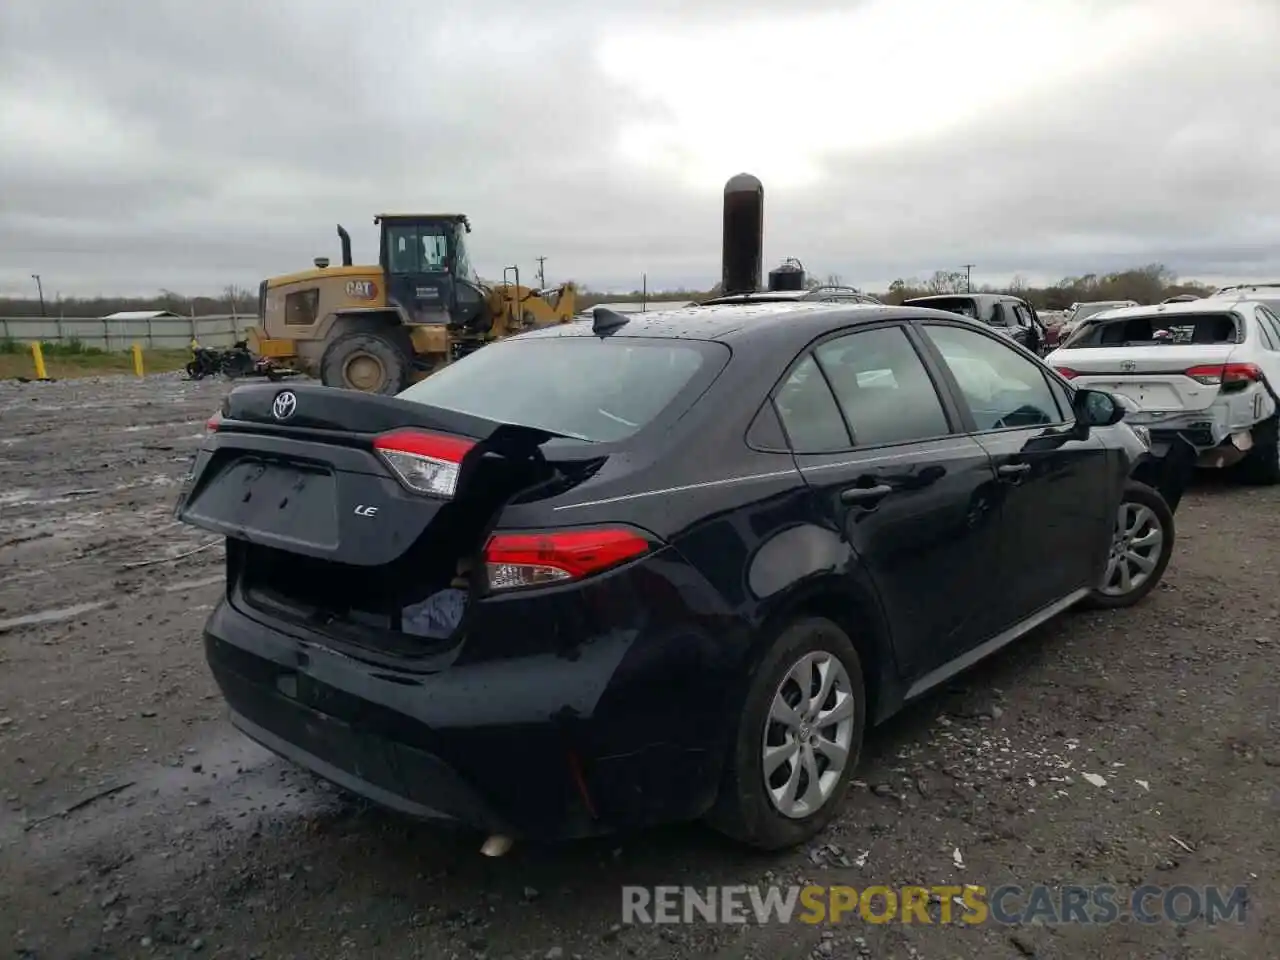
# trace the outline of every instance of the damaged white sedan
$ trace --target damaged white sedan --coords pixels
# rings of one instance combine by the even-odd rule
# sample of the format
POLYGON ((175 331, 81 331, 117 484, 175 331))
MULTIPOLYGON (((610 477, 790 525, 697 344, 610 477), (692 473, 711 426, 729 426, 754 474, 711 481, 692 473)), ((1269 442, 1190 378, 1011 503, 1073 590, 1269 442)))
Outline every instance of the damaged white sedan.
POLYGON ((1111 310, 1089 317, 1045 360, 1064 376, 1083 386, 1125 397, 1136 409, 1126 416, 1126 422, 1147 427, 1154 453, 1181 437, 1197 450, 1197 466, 1215 468, 1236 467, 1250 482, 1280 484, 1280 438, 1277 427, 1280 409, 1280 318, 1263 303, 1233 296, 1111 310))

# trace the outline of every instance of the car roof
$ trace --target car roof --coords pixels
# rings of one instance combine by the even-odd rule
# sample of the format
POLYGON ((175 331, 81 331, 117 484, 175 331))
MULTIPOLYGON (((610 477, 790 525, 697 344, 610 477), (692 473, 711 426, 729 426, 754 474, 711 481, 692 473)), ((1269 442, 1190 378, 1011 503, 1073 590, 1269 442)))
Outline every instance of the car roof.
POLYGON ((852 287, 836 285, 824 285, 816 288, 799 290, 760 291, 719 296, 705 301, 703 305, 739 304, 743 303, 796 302, 818 300, 824 297, 835 297, 864 298, 869 302, 879 302, 872 296, 852 287))
MULTIPOLYGON (((803 301, 788 303, 774 303, 705 305, 680 309, 621 315, 628 322, 606 333, 596 335, 590 322, 580 322, 550 325, 508 339, 528 340, 561 337, 679 338, 733 343, 760 342, 783 349, 800 347, 829 331, 886 320, 933 318, 957 322, 970 322, 955 314, 921 307, 891 306, 875 303, 803 301)), ((972 321, 973 327, 989 332, 989 326, 972 321)))
POLYGON ((1254 301, 1266 303, 1273 303, 1280 299, 1280 284, 1257 284, 1225 287, 1219 290, 1205 299, 1220 299, 1235 303, 1242 301, 1254 301))
POLYGON ((911 306, 918 304, 923 305, 929 301, 953 300, 958 299, 967 299, 982 303, 1007 302, 1024 303, 1023 299, 1016 296, 1005 294, 981 293, 962 292, 958 293, 938 294, 910 298, 902 302, 911 306))
POLYGON ((1233 312, 1242 303, 1251 301, 1235 297, 1218 297, 1216 295, 1192 301, 1118 308, 1101 312, 1092 316, 1090 320, 1107 320, 1166 315, 1199 314, 1217 312, 1233 312))
POLYGON ((1256 283, 1232 284, 1221 287, 1214 295, 1228 292, 1249 291, 1255 292, 1280 290, 1280 282, 1258 282, 1256 283))

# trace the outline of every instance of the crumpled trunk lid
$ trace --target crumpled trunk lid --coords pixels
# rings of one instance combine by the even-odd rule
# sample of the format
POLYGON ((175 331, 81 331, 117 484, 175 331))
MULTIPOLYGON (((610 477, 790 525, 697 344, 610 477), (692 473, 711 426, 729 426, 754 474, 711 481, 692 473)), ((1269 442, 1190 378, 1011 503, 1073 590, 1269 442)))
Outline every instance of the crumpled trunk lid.
POLYGON ((219 424, 203 446, 174 511, 180 521, 228 537, 228 586, 232 596, 271 617, 326 632, 331 636, 403 654, 414 649, 415 611, 437 591, 447 589, 479 554, 493 518, 511 499, 559 493, 594 471, 607 455, 602 444, 558 440, 554 462, 542 450, 552 435, 542 430, 492 422, 389 397, 329 388, 256 385, 239 388, 225 400, 219 424), (430 435, 463 449, 453 496, 433 495, 410 489, 376 440, 407 431, 414 436, 430 435))

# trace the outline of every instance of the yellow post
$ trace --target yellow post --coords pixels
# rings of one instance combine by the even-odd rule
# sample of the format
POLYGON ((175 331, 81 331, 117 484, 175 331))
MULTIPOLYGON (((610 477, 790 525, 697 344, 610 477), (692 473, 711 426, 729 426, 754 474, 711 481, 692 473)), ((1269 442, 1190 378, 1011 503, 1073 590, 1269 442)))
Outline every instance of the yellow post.
POLYGON ((41 346, 39 342, 31 342, 31 351, 37 380, 44 380, 48 379, 41 346))
POLYGON ((144 376, 143 356, 141 344, 135 343, 132 347, 133 365, 136 376, 140 377, 144 376))

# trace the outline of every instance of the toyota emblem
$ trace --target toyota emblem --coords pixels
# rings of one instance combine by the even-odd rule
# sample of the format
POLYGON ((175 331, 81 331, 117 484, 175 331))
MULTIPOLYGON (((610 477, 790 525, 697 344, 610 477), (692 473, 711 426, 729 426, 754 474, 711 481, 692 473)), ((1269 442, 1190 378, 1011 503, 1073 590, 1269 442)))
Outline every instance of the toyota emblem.
POLYGON ((297 399, 295 393, 285 390, 276 395, 272 408, 273 417, 278 420, 285 420, 291 417, 297 409, 297 399))

